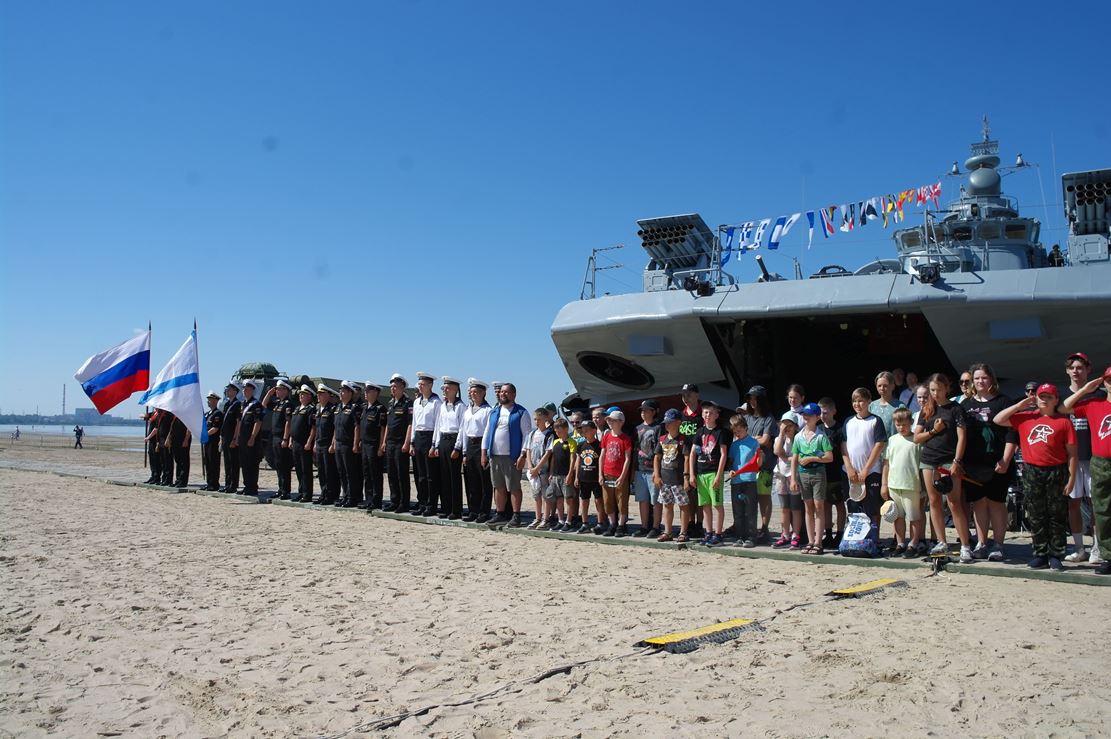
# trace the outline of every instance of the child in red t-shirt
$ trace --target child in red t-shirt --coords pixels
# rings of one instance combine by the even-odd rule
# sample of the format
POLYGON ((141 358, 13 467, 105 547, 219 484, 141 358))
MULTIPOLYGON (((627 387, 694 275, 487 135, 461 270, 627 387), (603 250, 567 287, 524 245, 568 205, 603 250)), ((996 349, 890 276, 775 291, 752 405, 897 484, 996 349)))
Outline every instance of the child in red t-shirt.
POLYGON ((1031 526, 1033 557, 1028 566, 1034 569, 1049 567, 1061 571, 1066 548, 1066 527, 1067 501, 1074 484, 1077 465, 1076 433, 1069 418, 1058 414, 1058 394, 1055 385, 1047 383, 1038 387, 1034 405, 1029 398, 1024 398, 995 416, 994 422, 999 426, 1016 428, 1024 461, 1023 478, 1025 507, 1031 526))
POLYGON ((602 436, 601 442, 602 452, 602 487, 606 508, 609 513, 609 527, 601 535, 622 537, 627 535, 628 503, 633 443, 630 437, 621 431, 626 417, 619 409, 609 413, 606 419, 609 428, 602 436))
POLYGON ((1090 485, 1097 543, 1103 560, 1097 567, 1097 574, 1111 574, 1111 366, 1101 376, 1093 379, 1064 401, 1059 410, 1087 420, 1091 436, 1090 485), (1087 397, 1096 392, 1100 384, 1103 384, 1104 397, 1087 397))

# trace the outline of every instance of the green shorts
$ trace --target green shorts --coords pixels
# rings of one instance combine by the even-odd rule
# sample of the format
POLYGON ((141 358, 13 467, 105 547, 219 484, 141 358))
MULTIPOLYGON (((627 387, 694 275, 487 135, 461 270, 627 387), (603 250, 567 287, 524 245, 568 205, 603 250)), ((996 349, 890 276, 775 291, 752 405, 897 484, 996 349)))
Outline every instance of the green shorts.
POLYGON ((763 496, 770 496, 772 493, 772 472, 768 470, 763 470, 758 473, 756 482, 758 495, 763 496))
POLYGON ((724 498, 723 487, 714 488, 713 483, 716 473, 710 472, 697 475, 697 486, 698 504, 701 506, 711 505, 716 506, 722 506, 724 502, 724 498))

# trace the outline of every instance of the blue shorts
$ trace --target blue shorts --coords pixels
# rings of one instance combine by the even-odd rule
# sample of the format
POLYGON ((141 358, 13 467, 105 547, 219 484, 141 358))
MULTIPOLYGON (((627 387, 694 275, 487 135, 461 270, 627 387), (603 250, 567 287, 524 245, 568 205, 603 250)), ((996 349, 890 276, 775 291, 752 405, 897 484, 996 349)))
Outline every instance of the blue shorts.
POLYGON ((634 497, 637 502, 648 502, 655 506, 659 501, 659 491, 652 478, 654 473, 637 471, 633 473, 633 487, 634 497))

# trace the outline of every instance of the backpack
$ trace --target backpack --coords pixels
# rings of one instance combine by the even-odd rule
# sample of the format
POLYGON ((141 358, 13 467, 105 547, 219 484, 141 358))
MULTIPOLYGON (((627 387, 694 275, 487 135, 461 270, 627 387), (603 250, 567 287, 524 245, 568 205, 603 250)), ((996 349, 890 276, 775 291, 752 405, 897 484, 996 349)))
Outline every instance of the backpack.
POLYGON ((861 513, 853 513, 848 516, 848 521, 839 548, 839 552, 842 556, 866 558, 876 557, 879 552, 878 542, 879 532, 867 514, 861 513))

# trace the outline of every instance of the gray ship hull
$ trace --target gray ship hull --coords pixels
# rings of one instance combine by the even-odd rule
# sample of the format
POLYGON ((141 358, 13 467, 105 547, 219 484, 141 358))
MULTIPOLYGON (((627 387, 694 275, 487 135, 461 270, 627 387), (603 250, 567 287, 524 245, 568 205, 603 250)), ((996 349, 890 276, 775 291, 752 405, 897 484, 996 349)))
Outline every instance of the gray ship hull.
POLYGON ((950 273, 934 284, 925 284, 905 273, 864 275, 721 286, 712 296, 698 297, 680 289, 578 300, 562 308, 551 329, 554 343, 581 398, 597 403, 674 395, 685 382, 699 383, 703 396, 732 405, 749 385, 760 382, 779 394, 789 382, 802 382, 812 399, 826 393, 840 400, 856 385, 871 387, 875 372, 897 366, 915 370, 921 378, 931 371, 953 372, 979 360, 989 362, 1012 394, 1028 380, 1063 381, 1063 359, 1072 352, 1085 351, 1097 362, 1111 361, 1111 264, 950 273))

